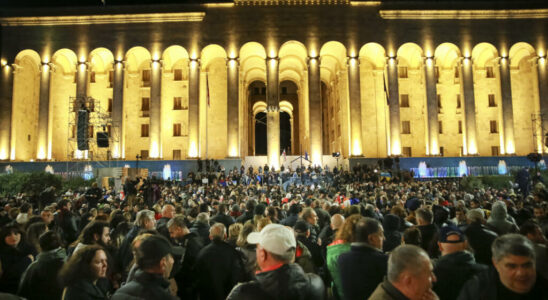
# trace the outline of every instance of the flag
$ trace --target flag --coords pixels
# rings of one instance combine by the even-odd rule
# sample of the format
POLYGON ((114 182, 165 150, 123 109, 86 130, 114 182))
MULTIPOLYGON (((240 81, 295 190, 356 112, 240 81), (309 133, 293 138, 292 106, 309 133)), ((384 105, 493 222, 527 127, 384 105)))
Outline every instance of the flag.
POLYGON ((207 106, 210 107, 210 95, 209 88, 208 73, 206 73, 206 92, 207 102, 207 106))
POLYGON ((386 97, 387 105, 389 105, 389 94, 387 86, 387 80, 385 72, 383 72, 383 85, 385 97, 386 97))

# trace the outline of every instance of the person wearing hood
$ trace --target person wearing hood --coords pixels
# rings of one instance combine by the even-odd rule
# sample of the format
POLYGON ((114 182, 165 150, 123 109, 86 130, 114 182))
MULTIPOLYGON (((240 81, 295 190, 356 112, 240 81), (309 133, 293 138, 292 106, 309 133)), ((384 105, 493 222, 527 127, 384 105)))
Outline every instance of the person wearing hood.
POLYGON ((438 244, 441 253, 441 257, 434 263, 434 273, 438 279, 434 284, 433 289, 440 299, 446 299, 451 300, 456 299, 463 285, 471 278, 475 275, 489 268, 485 265, 476 263, 474 257, 470 252, 466 251, 467 243, 464 233, 457 226, 445 226, 440 229, 440 234, 438 244))
POLYGON ((42 234, 39 239, 40 247, 42 251, 34 262, 30 265, 22 276, 19 286, 17 294, 29 300, 52 299, 61 299, 63 289, 57 280, 57 276, 65 261, 66 255, 64 248, 61 247, 61 239, 56 231, 49 231, 42 234))
POLYGON ((388 214, 384 216, 383 224, 385 237, 385 240, 383 244, 383 252, 387 253, 391 251, 395 248, 401 244, 402 238, 402 234, 399 230, 400 224, 400 218, 397 216, 392 214, 388 214))
POLYGON ((519 231, 518 226, 514 223, 512 218, 509 218, 507 211, 506 205, 503 201, 498 201, 493 204, 490 216, 487 222, 487 227, 494 231, 499 235, 503 235, 507 233, 515 233, 519 231))

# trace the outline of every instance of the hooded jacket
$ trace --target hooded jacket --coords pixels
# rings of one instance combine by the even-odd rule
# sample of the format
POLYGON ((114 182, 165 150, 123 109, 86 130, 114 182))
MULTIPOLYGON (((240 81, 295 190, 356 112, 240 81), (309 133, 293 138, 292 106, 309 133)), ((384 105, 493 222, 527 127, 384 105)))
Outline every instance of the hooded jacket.
POLYGON ((383 244, 383 252, 389 252, 401 244, 402 234, 399 230, 400 224, 400 218, 397 216, 392 214, 388 214, 384 216, 383 224, 384 234, 386 239, 383 244))
POLYGON ((508 221, 508 217, 506 205, 502 201, 498 201, 493 204, 491 214, 487 222, 488 227, 494 231, 499 235, 502 235, 508 233, 514 233, 518 232, 517 225, 512 222, 508 221))
POLYGON ((65 261, 66 257, 66 252, 62 247, 53 250, 40 253, 37 258, 27 269, 21 278, 17 294, 30 300, 38 299, 60 299, 62 294, 63 289, 57 280, 57 276, 65 261))

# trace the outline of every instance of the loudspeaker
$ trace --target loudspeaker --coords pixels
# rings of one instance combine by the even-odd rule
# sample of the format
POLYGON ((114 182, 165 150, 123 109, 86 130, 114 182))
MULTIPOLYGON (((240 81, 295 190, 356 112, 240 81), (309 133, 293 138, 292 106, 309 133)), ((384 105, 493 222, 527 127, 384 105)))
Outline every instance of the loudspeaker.
POLYGON ((109 146, 109 140, 108 133, 106 132, 97 132, 97 146, 100 148, 108 148, 109 146))
POLYGON ((89 150, 88 138, 88 134, 89 112, 83 109, 78 111, 77 120, 77 149, 81 151, 84 150, 89 150))

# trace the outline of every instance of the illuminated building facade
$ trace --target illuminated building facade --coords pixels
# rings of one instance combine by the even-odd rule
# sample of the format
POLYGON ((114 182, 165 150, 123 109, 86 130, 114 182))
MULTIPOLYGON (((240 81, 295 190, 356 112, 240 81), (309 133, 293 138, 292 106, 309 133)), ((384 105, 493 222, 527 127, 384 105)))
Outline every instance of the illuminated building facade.
POLYGON ((258 141, 264 141, 269 164, 279 167, 280 153, 285 149, 288 155, 309 153, 313 164, 322 164, 323 155, 340 152, 343 157, 430 156, 468 156, 526 155, 531 152, 545 152, 544 136, 548 129, 548 80, 546 54, 548 31, 548 9, 533 3, 506 3, 504 9, 488 3, 461 3, 458 11, 452 2, 409 3, 336 0, 236 0, 232 3, 221 3, 136 7, 116 7, 26 10, 5 10, 1 18, 0 159, 15 161, 80 159, 93 155, 75 150, 74 110, 70 109, 71 97, 92 97, 116 127, 90 129, 90 138, 98 131, 108 131, 112 138, 108 156, 115 159, 133 159, 138 155, 150 159, 235 158, 258 155, 258 141), (266 127, 266 135, 258 137, 257 122, 266 127))

